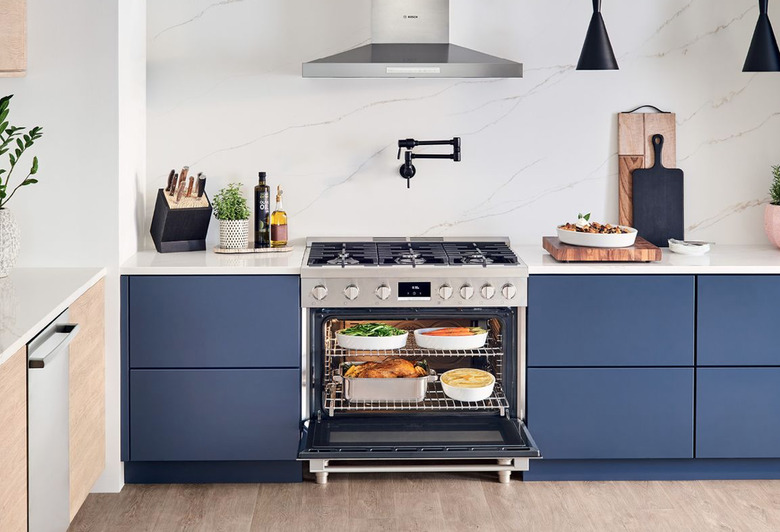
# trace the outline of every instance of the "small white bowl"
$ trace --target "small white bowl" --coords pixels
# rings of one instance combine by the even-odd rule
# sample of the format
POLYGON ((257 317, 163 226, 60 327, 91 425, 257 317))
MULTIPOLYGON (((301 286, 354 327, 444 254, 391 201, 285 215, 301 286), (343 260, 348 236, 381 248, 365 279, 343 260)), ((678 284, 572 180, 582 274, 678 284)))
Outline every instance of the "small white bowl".
POLYGON ((401 335, 377 337, 359 336, 345 335, 337 332, 336 336, 338 344, 345 349, 360 350, 381 351, 405 348, 408 337, 408 332, 401 335))
POLYGON ((481 334, 466 336, 432 336, 424 334, 426 332, 444 328, 443 327, 425 328, 414 330, 414 336, 416 344, 421 348, 439 350, 464 350, 477 349, 484 346, 487 338, 487 332, 481 334))
POLYGON ((573 245, 586 247, 609 248, 616 248, 629 247, 635 244, 637 234, 637 230, 629 227, 619 226, 623 229, 629 231, 626 233, 606 234, 592 233, 585 233, 566 230, 559 227, 557 229, 558 238, 563 243, 573 245))
POLYGON ((460 401, 469 402, 485 400, 492 395, 495 384, 495 378, 491 373, 480 370, 474 370, 471 368, 460 368, 458 369, 450 370, 444 373, 440 376, 440 380, 444 393, 451 398, 460 401), (490 377, 490 384, 479 387, 464 387, 454 386, 446 383, 448 373, 451 375, 455 372, 463 371, 465 369, 482 372, 490 377))
POLYGON ((669 248, 672 252, 684 255, 695 256, 700 256, 710 252, 710 243, 706 242, 685 241, 681 241, 674 239, 668 239, 669 248))

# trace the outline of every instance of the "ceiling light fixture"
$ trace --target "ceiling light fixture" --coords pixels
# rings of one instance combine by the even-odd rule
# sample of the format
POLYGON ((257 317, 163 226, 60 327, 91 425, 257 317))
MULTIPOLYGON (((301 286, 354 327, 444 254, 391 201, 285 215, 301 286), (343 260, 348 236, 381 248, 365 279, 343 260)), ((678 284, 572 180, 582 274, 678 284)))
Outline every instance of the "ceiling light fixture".
POLYGON ((601 12, 601 0, 593 0, 593 12, 577 67, 577 70, 619 70, 618 64, 614 54, 601 12))
POLYGON ((743 67, 743 72, 775 72, 780 71, 780 51, 772 27, 768 14, 768 0, 759 0, 759 16, 750 46, 746 60, 743 67))

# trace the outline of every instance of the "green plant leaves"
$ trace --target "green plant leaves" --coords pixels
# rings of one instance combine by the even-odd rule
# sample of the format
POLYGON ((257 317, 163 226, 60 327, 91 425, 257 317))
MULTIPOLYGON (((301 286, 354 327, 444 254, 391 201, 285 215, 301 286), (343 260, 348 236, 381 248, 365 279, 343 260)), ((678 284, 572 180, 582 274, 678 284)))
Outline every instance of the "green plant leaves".
POLYGON ((43 132, 41 126, 36 126, 28 130, 24 127, 9 125, 8 117, 10 110, 10 101, 13 95, 8 95, 0 98, 0 157, 12 150, 9 154, 10 167, 6 169, 0 169, 0 209, 4 206, 14 195, 20 187, 32 185, 38 183, 38 179, 30 177, 38 173, 39 163, 37 156, 33 158, 29 173, 18 185, 14 186, 9 183, 15 167, 27 149, 33 146, 34 142, 42 137, 43 132), (15 139, 15 146, 12 145, 15 139))
POLYGON ((38 170, 38 159, 36 155, 33 159, 33 163, 30 171, 29 174, 32 175, 36 174, 38 170))
POLYGON ((233 183, 220 190, 212 199, 213 213, 216 219, 221 220, 245 220, 249 218, 250 214, 246 199, 241 192, 239 183, 233 183))

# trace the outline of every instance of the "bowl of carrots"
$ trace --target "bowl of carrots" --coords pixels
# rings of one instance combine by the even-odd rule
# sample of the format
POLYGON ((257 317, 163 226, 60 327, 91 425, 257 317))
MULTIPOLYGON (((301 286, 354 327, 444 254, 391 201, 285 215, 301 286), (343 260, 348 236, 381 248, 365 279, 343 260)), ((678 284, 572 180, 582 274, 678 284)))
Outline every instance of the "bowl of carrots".
POLYGON ((427 349, 446 350, 466 350, 477 349, 484 346, 487 339, 488 331, 479 327, 439 327, 435 328, 424 328, 415 330, 414 333, 415 342, 419 347, 427 349))

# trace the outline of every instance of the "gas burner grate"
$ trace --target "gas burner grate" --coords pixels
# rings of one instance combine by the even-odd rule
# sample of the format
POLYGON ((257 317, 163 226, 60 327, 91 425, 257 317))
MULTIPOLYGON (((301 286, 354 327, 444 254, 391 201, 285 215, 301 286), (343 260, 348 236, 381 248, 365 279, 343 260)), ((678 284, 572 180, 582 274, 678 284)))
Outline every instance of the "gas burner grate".
POLYGON ((448 257, 450 265, 481 265, 484 267, 494 264, 517 264, 518 260, 515 254, 505 243, 499 242, 445 242, 443 246, 448 257))
POLYGON ((415 267, 423 264, 444 265, 448 264, 448 258, 441 244, 436 243, 382 242, 377 244, 378 264, 382 266, 402 265, 415 267))
POLYGON ((316 242, 312 244, 307 266, 338 266, 343 267, 361 265, 376 265, 378 261, 375 243, 365 242, 332 243, 326 242, 316 242))

